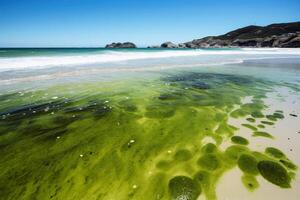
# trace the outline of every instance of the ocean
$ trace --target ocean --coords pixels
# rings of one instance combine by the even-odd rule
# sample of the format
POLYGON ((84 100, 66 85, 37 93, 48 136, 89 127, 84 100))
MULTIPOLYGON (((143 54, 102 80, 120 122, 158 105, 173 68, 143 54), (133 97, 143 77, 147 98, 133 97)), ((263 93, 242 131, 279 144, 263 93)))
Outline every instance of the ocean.
POLYGON ((199 199, 218 200, 233 199, 300 199, 299 174, 298 172, 300 147, 300 49, 254 48, 182 49, 115 49, 91 48, 1 48, 0 53, 0 196, 4 199, 119 199, 177 199, 194 200, 199 199))

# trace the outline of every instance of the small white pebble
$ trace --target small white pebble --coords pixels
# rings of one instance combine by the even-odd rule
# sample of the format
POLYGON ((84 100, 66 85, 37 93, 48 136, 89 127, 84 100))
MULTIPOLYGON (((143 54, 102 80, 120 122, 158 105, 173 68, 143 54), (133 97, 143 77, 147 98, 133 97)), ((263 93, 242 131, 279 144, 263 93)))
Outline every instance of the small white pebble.
POLYGON ((134 140, 130 140, 130 143, 134 143, 136 141, 134 140))
POLYGON ((83 154, 80 154, 80 157, 83 157, 83 154))
POLYGON ((47 107, 43 110, 46 112, 50 111, 49 110, 49 107, 47 107))
POLYGON ((137 188, 137 185, 134 185, 132 186, 134 190, 135 189, 137 188))
POLYGON ((36 111, 32 111, 32 113, 36 113, 36 111))
POLYGON ((57 136, 57 139, 60 139, 60 136, 57 136))

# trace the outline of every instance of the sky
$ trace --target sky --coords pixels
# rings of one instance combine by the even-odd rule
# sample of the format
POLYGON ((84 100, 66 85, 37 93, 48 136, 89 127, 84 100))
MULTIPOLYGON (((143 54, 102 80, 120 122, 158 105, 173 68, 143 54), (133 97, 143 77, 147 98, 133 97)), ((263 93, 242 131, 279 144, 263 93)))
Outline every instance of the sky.
POLYGON ((135 43, 140 46, 157 45, 165 41, 184 42, 210 35, 219 35, 244 26, 251 25, 267 25, 272 23, 276 23, 300 21, 300 0, 184 0, 0 0, 0 47, 99 47, 112 42, 121 42, 130 41, 135 43))

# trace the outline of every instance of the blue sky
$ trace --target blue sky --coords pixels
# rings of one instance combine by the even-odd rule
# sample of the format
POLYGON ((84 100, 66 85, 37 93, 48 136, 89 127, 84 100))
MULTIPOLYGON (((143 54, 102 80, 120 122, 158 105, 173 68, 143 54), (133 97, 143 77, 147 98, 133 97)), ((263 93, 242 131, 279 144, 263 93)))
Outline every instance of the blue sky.
POLYGON ((101 46, 114 41, 131 41, 141 46, 159 44, 165 41, 183 42, 209 35, 219 35, 234 29, 252 24, 261 25, 266 25, 270 23, 300 21, 300 0, 222 0, 218 1, 214 0, 0 0, 0 46, 3 47, 29 47, 80 46, 101 46))

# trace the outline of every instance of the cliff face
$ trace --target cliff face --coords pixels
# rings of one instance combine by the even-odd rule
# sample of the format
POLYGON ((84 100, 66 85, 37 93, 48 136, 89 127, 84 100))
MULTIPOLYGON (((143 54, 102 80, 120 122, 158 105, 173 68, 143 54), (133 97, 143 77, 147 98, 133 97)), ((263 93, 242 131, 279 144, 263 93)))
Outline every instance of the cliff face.
POLYGON ((184 47, 189 48, 217 47, 235 46, 240 47, 272 47, 295 48, 300 47, 300 22, 296 22, 294 23, 290 23, 272 24, 268 26, 249 26, 235 30, 219 36, 211 36, 199 39, 184 43, 184 47))

